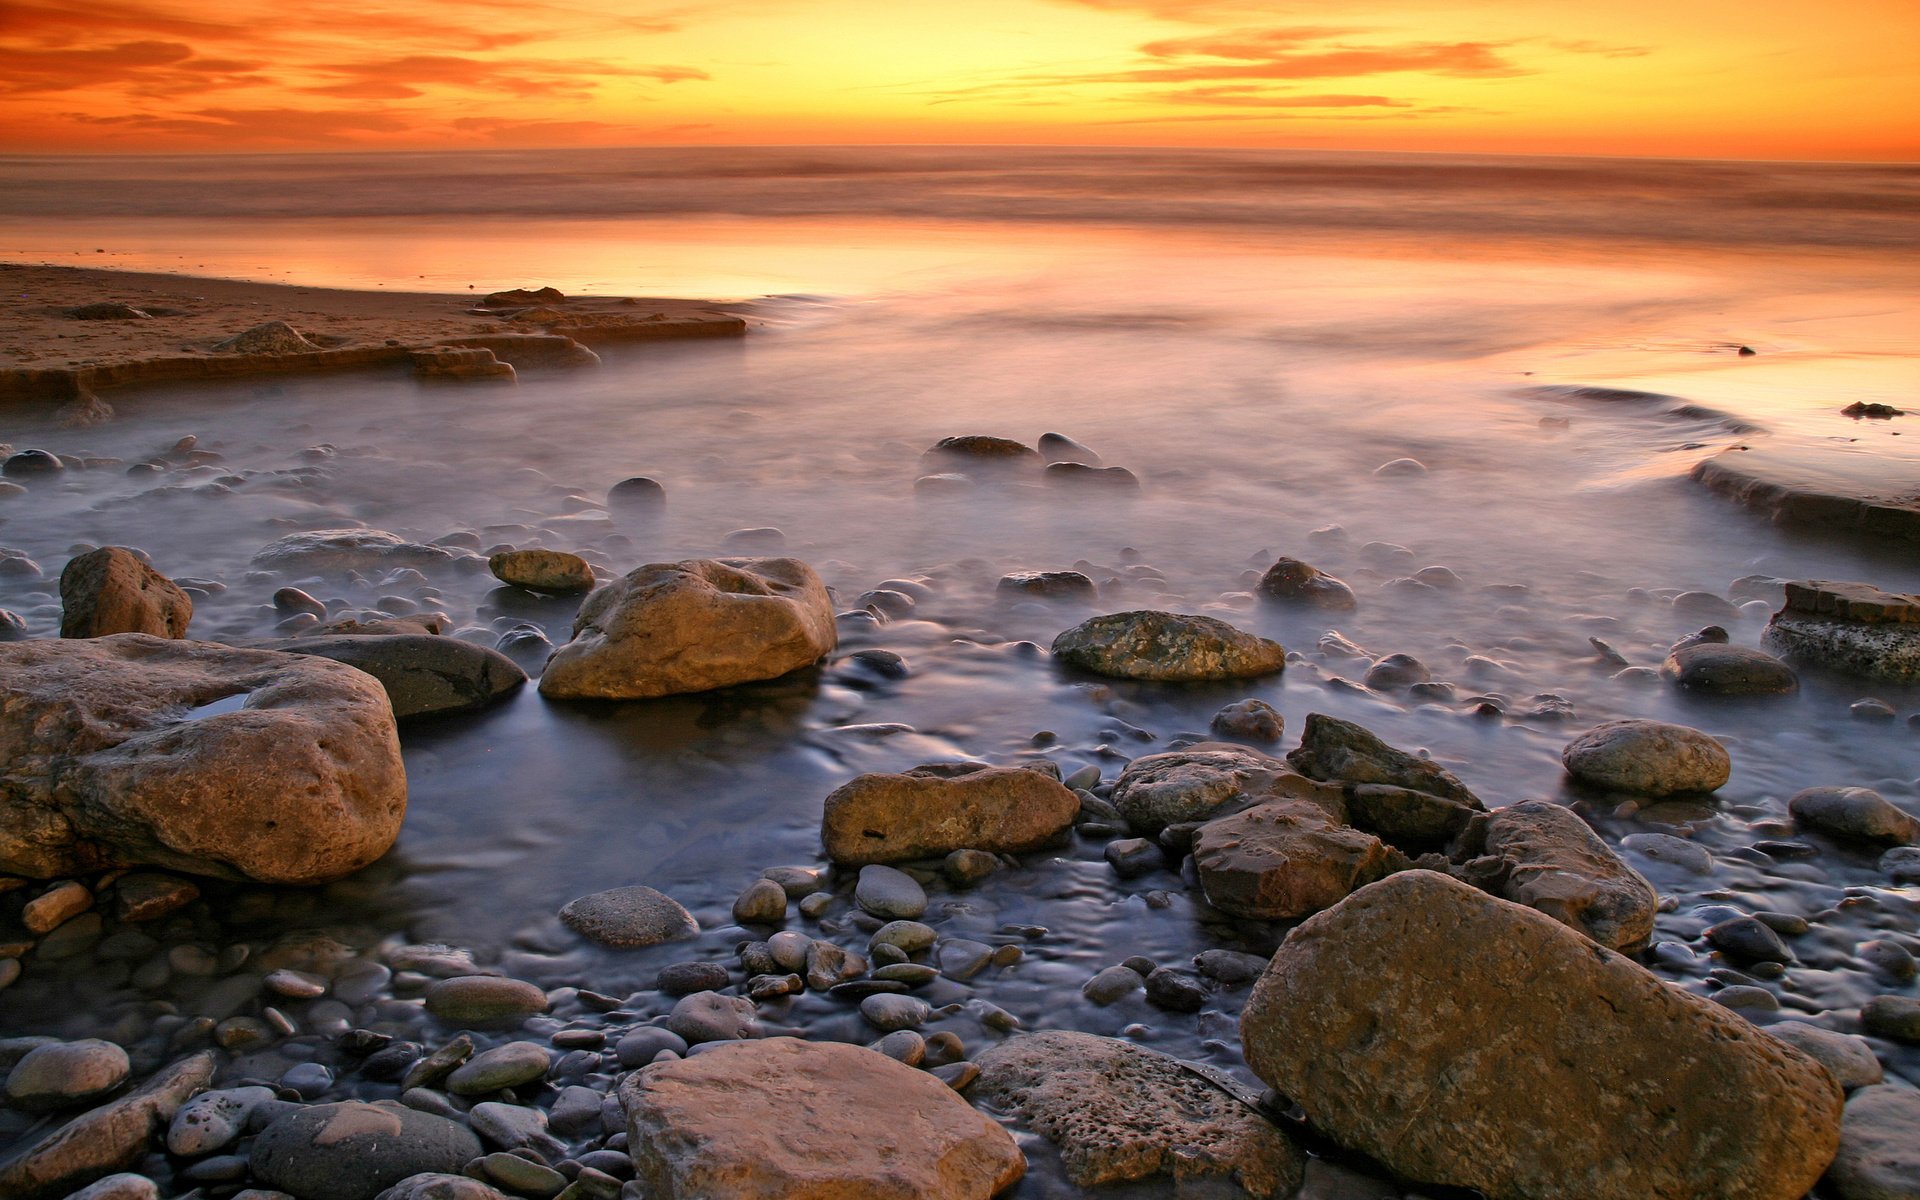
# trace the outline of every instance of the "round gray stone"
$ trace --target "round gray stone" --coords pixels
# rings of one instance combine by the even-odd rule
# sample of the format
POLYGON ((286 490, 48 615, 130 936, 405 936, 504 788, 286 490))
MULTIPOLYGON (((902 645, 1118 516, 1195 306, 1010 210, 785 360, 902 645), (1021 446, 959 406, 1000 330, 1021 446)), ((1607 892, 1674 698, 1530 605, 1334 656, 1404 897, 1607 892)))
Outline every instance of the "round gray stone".
POLYGON ((248 1163, 256 1181, 306 1200, 363 1200, 408 1177, 425 1172, 456 1173, 483 1150, 478 1138, 459 1123, 394 1104, 351 1101, 298 1108, 274 1120, 255 1140, 248 1163))
POLYGON ((698 935, 698 924, 688 911, 674 900, 652 888, 636 885, 596 893, 577 899, 565 906, 559 914, 561 921, 576 932, 596 943, 615 948, 638 948, 698 935))
POLYGON ((483 1052, 452 1072, 446 1082, 447 1090, 459 1095, 480 1095, 543 1079, 552 1063, 547 1047, 528 1041, 515 1041, 483 1052))
POLYGON ((928 905, 928 899, 924 890, 912 877, 897 869, 881 865, 869 865, 861 869, 855 891, 855 902, 868 913, 887 920, 912 920, 924 914, 928 905))
POLYGON ((13 1068, 6 1081, 6 1096, 17 1106, 34 1112, 82 1105, 113 1091, 129 1078, 131 1067, 127 1053, 119 1045, 99 1039, 83 1039, 40 1046, 26 1053, 13 1068))
POLYGON ((1614 791, 1653 796, 1690 792, 1711 792, 1726 783, 1730 773, 1730 758, 1721 743, 1699 730, 1674 724, 1635 719, 1605 723, 1577 737, 1562 750, 1565 769, 1579 782, 1614 791))
POLYGON ((481 1026, 510 1025, 547 1010, 549 1001, 541 989, 528 982, 501 977, 463 976, 436 981, 426 990, 425 1003, 428 1012, 451 1024, 481 1026))
POLYGON ((755 1006, 750 999, 708 991, 695 993, 678 1000, 668 1018, 665 1028, 691 1045, 706 1042, 748 1039, 756 1035, 755 1006))

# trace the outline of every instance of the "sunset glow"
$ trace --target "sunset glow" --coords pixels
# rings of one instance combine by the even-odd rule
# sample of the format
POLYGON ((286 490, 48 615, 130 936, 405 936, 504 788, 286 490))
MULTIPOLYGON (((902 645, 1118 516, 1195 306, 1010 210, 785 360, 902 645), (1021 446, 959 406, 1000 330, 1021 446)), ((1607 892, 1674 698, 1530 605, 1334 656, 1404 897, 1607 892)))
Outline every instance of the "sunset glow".
POLYGON ((44 0, 15 0, 0 10, 0 149, 16 152, 175 152, 613 145, 964 143, 1241 146, 1883 160, 1920 158, 1920 7, 1911 0, 1729 0, 1572 3, 1563 0, 1397 0, 1280 5, 1239 0, 979 0, 963 6, 876 0, 740 0, 724 5, 385 0, 341 10, 234 0, 115 0, 75 7, 44 0))

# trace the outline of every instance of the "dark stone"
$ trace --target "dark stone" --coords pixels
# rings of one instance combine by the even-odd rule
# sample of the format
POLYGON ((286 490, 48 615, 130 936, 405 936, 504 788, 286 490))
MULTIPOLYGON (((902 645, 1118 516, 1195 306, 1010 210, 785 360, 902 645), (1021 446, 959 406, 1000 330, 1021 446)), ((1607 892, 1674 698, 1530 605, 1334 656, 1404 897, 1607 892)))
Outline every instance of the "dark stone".
POLYGON ((505 654, 460 639, 435 635, 396 634, 323 636, 257 643, 257 647, 341 662, 372 675, 385 688, 397 719, 465 712, 484 708, 510 695, 527 681, 527 674, 505 654))

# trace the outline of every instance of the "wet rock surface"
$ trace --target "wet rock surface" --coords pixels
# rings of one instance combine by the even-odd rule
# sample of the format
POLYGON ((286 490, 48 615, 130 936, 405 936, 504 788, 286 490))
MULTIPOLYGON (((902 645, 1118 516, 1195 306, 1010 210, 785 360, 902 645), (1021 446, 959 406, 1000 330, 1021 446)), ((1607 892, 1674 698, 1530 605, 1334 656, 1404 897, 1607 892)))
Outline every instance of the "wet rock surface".
POLYGON ((742 558, 650 564, 592 592, 574 621, 573 639, 556 651, 541 677, 540 690, 549 697, 634 699, 702 691, 773 678, 815 663, 837 644, 831 601, 815 572, 799 560, 742 558))
POLYGON ((1720 1007, 1674 991, 1648 972, 1542 914, 1483 894, 1433 872, 1412 871, 1378 883, 1301 926, 1278 952, 1241 1016, 1249 1064, 1272 1086, 1302 1106, 1313 1125, 1344 1145, 1367 1151, 1409 1179, 1478 1189, 1494 1198, 1570 1194, 1599 1198, 1653 1195, 1799 1197, 1823 1174, 1839 1143, 1841 1093, 1826 1070, 1720 1007), (1729 1123, 1714 1096, 1741 1095, 1745 1115, 1729 1123), (1485 1027, 1488 1020, 1529 1031, 1519 1040, 1485 1027), (1633 1156, 1617 1153, 1623 1139, 1641 1148, 1633 1156))
POLYGON ((61 637, 88 638, 120 633, 140 633, 169 638, 185 638, 194 607, 185 592, 132 552, 122 547, 103 547, 70 560, 59 576, 62 605, 61 637))
POLYGON ((1246 633, 1216 618, 1142 610, 1096 617, 1059 635, 1053 642, 1053 655, 1070 665, 1099 674, 1131 679, 1180 682, 1238 679, 1272 674, 1285 669, 1285 649, 1278 643, 1246 633))
POLYGON ((1068 828, 1079 811, 1079 800, 1054 777, 1040 770, 974 764, 928 765, 899 774, 871 774, 858 777, 826 796, 820 836, 829 858, 840 864, 886 863, 936 856, 963 849, 1021 853, 1055 842, 1068 828))
POLYGON ((41 878, 103 865, 159 865, 196 873, 293 883, 323 882, 364 866, 392 846, 406 808, 406 784, 390 707, 377 682, 350 668, 322 660, 127 634, 80 641, 27 641, 0 646, 0 744, 10 752, 0 775, 0 867, 41 878), (196 711, 242 695, 245 700, 202 716, 196 711), (264 794, 282 799, 267 811, 256 800, 264 794))
POLYGON ((1572 810, 1546 801, 1527 801, 1474 817, 1453 850, 1460 876, 1491 894, 1544 913, 1614 951, 1632 951, 1647 945, 1654 928, 1659 895, 1641 874, 1625 863, 1572 810))
POLYGON ((1688 727, 1646 720, 1623 720, 1600 725, 1568 743, 1562 756, 1569 775, 1581 783, 1614 791, 1659 797, 1682 793, 1714 791, 1726 783, 1732 763, 1724 747, 1708 735, 1688 727))
POLYGON ((1787 583, 1785 605, 1772 616, 1765 634, 1767 643, 1791 658, 1851 674, 1908 683, 1920 681, 1920 595, 1888 592, 1861 582, 1797 581, 1787 583))

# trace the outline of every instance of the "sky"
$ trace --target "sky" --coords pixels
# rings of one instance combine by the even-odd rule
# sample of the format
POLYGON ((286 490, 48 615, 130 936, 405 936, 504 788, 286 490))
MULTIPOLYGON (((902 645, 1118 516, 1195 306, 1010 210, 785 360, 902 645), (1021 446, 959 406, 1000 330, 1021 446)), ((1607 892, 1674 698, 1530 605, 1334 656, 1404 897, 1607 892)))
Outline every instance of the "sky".
POLYGON ((1268 147, 1920 162, 1920 0, 1156 0, 685 0, 396 0, 320 5, 237 0, 0 0, 0 153, 140 153, 379 150, 602 145, 1005 144, 1268 147))

